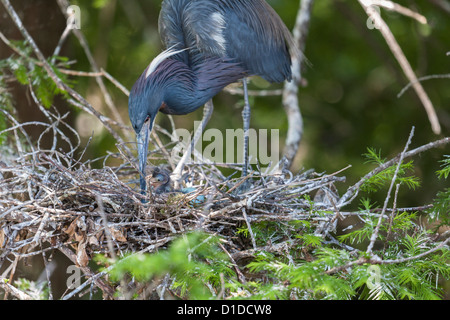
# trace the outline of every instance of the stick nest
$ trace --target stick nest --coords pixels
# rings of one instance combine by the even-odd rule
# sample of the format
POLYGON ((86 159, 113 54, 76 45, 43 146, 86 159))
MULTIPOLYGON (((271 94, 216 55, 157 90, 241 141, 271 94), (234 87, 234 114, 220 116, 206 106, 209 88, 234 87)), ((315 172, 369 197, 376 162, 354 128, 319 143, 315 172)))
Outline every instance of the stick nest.
MULTIPOLYGON (((141 194, 138 189, 138 174, 134 158, 119 145, 119 153, 109 155, 103 160, 112 160, 115 166, 102 165, 100 169, 92 168, 92 161, 79 161, 85 151, 72 145, 59 127, 65 125, 60 116, 54 116, 45 111, 54 122, 43 125, 45 129, 35 144, 26 132, 24 126, 17 123, 2 133, 10 137, 3 146, 0 158, 0 244, 3 258, 10 254, 21 257, 38 254, 45 250, 66 247, 74 252, 78 266, 85 266, 96 253, 121 255, 128 252, 153 252, 168 245, 174 238, 188 232, 197 230, 221 236, 224 248, 235 260, 252 255, 257 246, 252 230, 252 225, 264 221, 286 222, 300 219, 309 220, 317 225, 318 234, 332 229, 337 217, 333 214, 324 216, 312 214, 312 208, 334 211, 335 182, 345 179, 334 175, 320 175, 310 171, 294 175, 285 168, 273 174, 263 174, 257 170, 245 178, 234 178, 240 175, 239 170, 226 178, 215 164, 187 164, 182 187, 190 187, 190 193, 173 192, 141 194), (46 149, 40 146, 46 135, 50 135, 53 146, 46 149), (242 237, 236 231, 242 227, 247 228, 250 236, 242 237), (56 146, 61 142, 69 145, 69 151, 63 151, 56 146), (308 200, 315 197, 315 202, 308 200)), ((155 145, 148 162, 171 163, 168 146, 155 145)), ((278 250, 277 245, 290 246, 295 244, 285 239, 273 239, 272 243, 265 246, 266 250, 278 250)))

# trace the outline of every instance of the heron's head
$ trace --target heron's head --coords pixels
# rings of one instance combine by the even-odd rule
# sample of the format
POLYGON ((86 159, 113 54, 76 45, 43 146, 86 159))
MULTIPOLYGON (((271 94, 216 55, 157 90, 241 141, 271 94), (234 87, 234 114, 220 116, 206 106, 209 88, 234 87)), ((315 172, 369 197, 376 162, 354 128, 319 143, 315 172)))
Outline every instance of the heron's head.
POLYGON ((138 79, 130 92, 129 99, 129 115, 131 123, 136 133, 138 148, 138 152, 141 190, 145 192, 146 186, 144 177, 145 171, 146 161, 148 150, 149 136, 152 130, 156 116, 159 110, 164 110, 169 113, 169 109, 164 101, 168 86, 173 82, 172 72, 171 68, 164 67, 168 64, 168 58, 183 51, 170 48, 157 56, 149 65, 138 79))
POLYGON ((140 186, 142 191, 145 191, 146 185, 144 177, 147 155, 148 151, 149 137, 153 127, 156 116, 163 102, 162 96, 157 87, 152 84, 150 80, 143 75, 136 82, 130 92, 129 101, 129 117, 136 134, 140 176, 140 186))

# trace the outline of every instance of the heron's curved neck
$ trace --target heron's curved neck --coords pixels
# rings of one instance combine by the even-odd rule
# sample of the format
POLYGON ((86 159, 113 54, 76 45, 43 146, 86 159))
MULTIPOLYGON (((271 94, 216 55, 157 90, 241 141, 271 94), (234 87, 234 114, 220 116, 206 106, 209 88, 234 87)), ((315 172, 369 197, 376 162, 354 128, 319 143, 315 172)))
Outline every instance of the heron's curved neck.
POLYGON ((194 111, 202 106, 211 99, 226 86, 244 77, 245 76, 243 68, 238 64, 227 61, 217 58, 206 59, 201 63, 191 68, 178 60, 174 63, 184 65, 170 71, 167 71, 172 73, 167 77, 167 85, 164 100, 172 114, 186 114, 194 111))
POLYGON ((202 106, 214 96, 218 92, 213 92, 213 90, 198 90, 195 80, 189 84, 181 82, 175 83, 167 87, 167 91, 166 95, 165 102, 168 108, 167 113, 176 114, 187 114, 192 112, 196 110, 202 106))

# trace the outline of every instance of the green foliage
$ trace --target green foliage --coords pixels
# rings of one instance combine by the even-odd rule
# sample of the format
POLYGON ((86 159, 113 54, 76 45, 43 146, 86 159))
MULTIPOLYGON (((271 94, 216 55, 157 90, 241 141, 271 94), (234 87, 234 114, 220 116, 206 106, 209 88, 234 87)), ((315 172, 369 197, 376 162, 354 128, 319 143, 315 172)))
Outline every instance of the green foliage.
MULTIPOLYGON (((0 61, 0 74, 7 74, 8 71, 12 73, 16 80, 23 85, 30 85, 35 93, 37 98, 45 108, 49 108, 52 104, 55 96, 59 94, 67 98, 68 96, 67 92, 58 88, 54 81, 49 76, 41 63, 31 57, 31 49, 27 46, 25 42, 20 42, 16 41, 11 43, 18 52, 20 52, 20 55, 13 55, 6 59, 0 61)), ((68 58, 56 56, 54 57, 50 57, 47 61, 53 70, 63 82, 70 86, 74 84, 69 80, 67 76, 59 71, 57 65, 59 66, 63 65, 67 67, 68 58)), ((12 104, 9 99, 9 104, 10 106, 12 104)), ((1 98, 0 99, 6 99, 7 97, 1 98)), ((2 96, 1 91, 0 96, 2 96)))
POLYGON ((275 256, 266 253, 258 256, 256 260, 248 265, 249 269, 254 272, 266 272, 268 278, 273 279, 271 285, 265 285, 258 288, 259 291, 251 298, 267 298, 267 290, 273 295, 273 291, 277 291, 279 296, 289 297, 293 295, 300 299, 350 299, 355 292, 347 281, 345 277, 335 277, 324 272, 342 264, 347 259, 349 259, 349 253, 344 250, 338 250, 330 248, 319 248, 313 252, 317 259, 310 262, 300 262, 294 265, 278 260, 275 256))
MULTIPOLYGON (((416 227, 417 212, 400 211, 395 214, 393 219, 392 222, 392 228, 398 232, 402 231, 405 232, 409 230, 411 230, 416 227)), ((387 233, 387 228, 384 224, 382 230, 386 231, 387 233)))
POLYGON ((364 153, 363 156, 367 159, 366 162, 367 163, 372 163, 378 165, 382 165, 386 160, 381 157, 381 150, 377 151, 376 149, 370 147, 368 148, 367 149, 367 153, 364 153))
MULTIPOLYGON (((262 280, 239 286, 235 283, 229 287, 235 290, 239 287, 242 296, 255 299, 367 299, 442 299, 442 290, 439 285, 439 279, 448 279, 450 272, 448 265, 450 254, 448 246, 436 251, 427 253, 437 245, 432 239, 431 233, 418 223, 418 212, 400 210, 395 212, 388 211, 377 235, 377 249, 371 254, 356 249, 349 251, 348 247, 337 247, 325 243, 322 238, 314 233, 314 225, 310 223, 297 223, 303 227, 297 229, 298 233, 295 238, 301 240, 301 248, 309 250, 307 255, 299 255, 298 251, 291 250, 289 255, 260 252, 254 260, 247 265, 250 272, 258 274, 262 280), (371 260, 381 262, 372 265, 371 260)), ((337 239, 344 244, 363 246, 371 241, 381 210, 368 198, 363 198, 358 213, 359 219, 363 222, 363 226, 338 236, 337 239)), ((372 192, 379 191, 387 182, 392 180, 394 172, 392 167, 370 182, 372 192)), ((381 165, 386 162, 377 151, 369 149, 368 153, 371 163, 381 165)), ((447 188, 438 202, 441 208, 449 210, 447 188)), ((405 178, 405 171, 412 169, 412 162, 404 165, 398 182, 405 178)), ((414 184, 417 178, 412 176, 406 178, 414 184)), ((313 213, 320 216, 318 211, 313 213)))
MULTIPOLYGON (((418 213, 404 210, 385 212, 386 216, 377 236, 377 245, 372 253, 347 246, 368 243, 372 238, 379 219, 379 210, 369 198, 363 198, 358 213, 359 219, 364 222, 363 226, 337 237, 339 242, 325 242, 323 237, 315 233, 317 225, 310 220, 293 221, 288 223, 262 222, 252 224, 252 231, 257 243, 288 241, 292 244, 288 249, 275 252, 257 251, 253 260, 246 265, 247 281, 243 282, 239 278, 227 257, 217 248, 218 238, 199 233, 191 233, 176 240, 166 249, 154 254, 138 254, 127 256, 114 263, 109 270, 112 279, 118 282, 129 274, 138 282, 156 286, 168 274, 172 278, 171 289, 177 291, 180 298, 199 299, 208 299, 217 298, 217 292, 223 292, 226 299, 321 299, 340 300, 359 299, 392 300, 396 299, 421 300, 442 299, 443 293, 438 279, 448 279, 450 275, 448 264, 450 257, 450 250, 445 246, 437 250, 431 250, 437 246, 430 232, 418 223, 418 213)), ((247 227, 237 229, 236 234, 248 238, 250 234, 247 227)), ((326 216, 329 212, 310 211, 312 216, 321 217, 326 216)))
POLYGON ((447 179, 450 173, 450 156, 448 155, 444 155, 444 157, 445 159, 440 161, 442 169, 438 170, 437 173, 437 174, 440 179, 445 178, 443 179, 447 179))
MULTIPOLYGON (((209 299, 214 295, 206 285, 209 284, 215 289, 220 290, 221 282, 220 276, 229 277, 234 273, 230 270, 231 265, 224 253, 217 248, 218 238, 201 233, 195 232, 181 237, 174 241, 167 250, 163 250, 154 254, 132 254, 124 257, 114 263, 112 268, 108 271, 114 281, 118 281, 128 274, 135 278, 139 282, 149 282, 164 278, 167 273, 176 280, 172 283, 172 289, 179 289, 179 293, 181 297, 192 299, 209 299)), ((108 262, 100 256, 96 258, 101 262, 108 262)))
POLYGON ((18 278, 14 283, 16 288, 28 295, 31 299, 36 300, 47 300, 49 297, 49 292, 48 283, 46 282, 42 282, 38 283, 24 278, 18 278))
POLYGON ((433 206, 428 212, 430 214, 430 218, 435 221, 437 220, 441 220, 440 225, 450 225, 450 188, 447 188, 443 191, 439 191, 434 199, 433 206))
POLYGON ((100 9, 106 6, 109 1, 110 0, 95 0, 92 2, 92 6, 95 8, 100 9))
MULTIPOLYGON (((31 57, 31 49, 27 46, 26 42, 11 41, 10 45, 20 54, 14 54, 7 58, 0 61, 0 109, 6 110, 10 113, 14 107, 13 99, 9 89, 9 83, 15 79, 19 83, 25 86, 30 86, 41 104, 47 109, 51 106, 56 95, 60 95, 67 98, 68 94, 66 91, 59 89, 43 67, 41 63, 31 57)), ((60 72, 57 66, 67 66, 68 58, 58 57, 49 57, 48 62, 53 70, 60 78, 64 82, 69 86, 73 85, 66 75, 60 72)), ((7 119, 0 110, 0 131, 7 129, 7 119)), ((0 137, 0 145, 4 144, 7 135, 3 134, 0 137)))
MULTIPOLYGON (((367 179, 361 188, 362 191, 369 192, 373 192, 379 190, 383 186, 388 185, 391 181, 397 168, 397 164, 395 164, 378 173, 367 179)), ((420 186, 420 180, 415 176, 407 176, 406 174, 414 170, 413 161, 409 161, 408 163, 402 163, 399 169, 396 182, 397 183, 405 184, 408 188, 413 190, 420 186)), ((381 158, 381 152, 371 148, 368 148, 368 152, 363 155, 366 159, 366 163, 370 163, 378 165, 378 166, 384 164, 385 160, 381 158)))
MULTIPOLYGON (((436 194, 436 198, 434 199, 432 208, 427 211, 431 220, 438 223, 436 229, 442 226, 446 225, 450 225, 450 188, 446 188, 442 191, 440 191, 436 194)), ((445 159, 440 161, 441 163, 441 169, 436 172, 439 179, 447 179, 450 173, 450 155, 444 155, 445 159)))
MULTIPOLYGON (((253 291, 252 298, 282 298, 293 297, 297 299, 375 299, 380 300, 389 299, 441 299, 442 290, 436 286, 436 278, 439 273, 445 278, 450 274, 447 264, 450 255, 448 249, 444 250, 438 254, 428 256, 424 259, 420 259, 394 264, 378 265, 364 264, 346 268, 335 273, 327 273, 332 269, 344 266, 356 258, 352 254, 344 250, 322 247, 313 252, 316 259, 310 262, 302 262, 291 264, 281 261, 274 256, 266 253, 258 256, 256 260, 248 265, 249 269, 254 272, 264 272, 269 281, 263 284, 253 282, 251 288, 246 287, 246 291, 253 291), (377 270, 375 275, 371 269, 377 270)), ((413 237, 408 237, 404 242, 407 256, 419 254, 429 249, 425 243, 423 234, 413 237)), ((384 254, 397 257, 400 252, 395 252, 394 246, 384 254)))
POLYGON ((299 239, 303 240, 303 245, 311 247, 317 247, 321 245, 322 241, 322 237, 319 236, 314 234, 309 233, 305 233, 297 236, 299 239))

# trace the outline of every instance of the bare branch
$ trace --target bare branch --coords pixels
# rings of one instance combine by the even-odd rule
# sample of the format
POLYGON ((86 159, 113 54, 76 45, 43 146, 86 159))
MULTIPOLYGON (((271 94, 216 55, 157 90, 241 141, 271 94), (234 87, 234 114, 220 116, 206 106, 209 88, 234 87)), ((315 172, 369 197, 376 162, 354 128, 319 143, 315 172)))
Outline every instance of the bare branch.
POLYGON ((30 35, 23 25, 23 24, 16 12, 12 6, 9 0, 1 0, 6 10, 21 33, 33 50, 34 53, 51 79, 54 81, 58 88, 67 92, 78 102, 86 108, 92 114, 96 116, 119 143, 123 144, 131 155, 131 151, 125 146, 124 140, 116 133, 105 119, 106 117, 101 114, 91 106, 89 102, 77 92, 64 83, 53 70, 36 44, 34 40, 30 35))
POLYGON ((380 0, 371 0, 372 5, 379 6, 385 8, 385 9, 397 12, 405 16, 407 16, 414 19, 420 23, 423 24, 427 24, 427 20, 426 17, 406 7, 400 5, 392 1, 380 0))
MULTIPOLYGON (((124 126, 124 122, 107 89, 101 76, 97 75, 95 79, 104 97, 106 105, 108 106, 115 120, 124 126)), ((94 73, 99 74, 100 70, 92 54, 87 41, 85 37, 79 29, 73 28, 71 30, 77 38, 84 51, 94 73)), ((57 0, 63 14, 68 18, 67 9, 70 5, 69 1, 65 0, 57 0)), ((129 130, 122 130, 128 140, 131 140, 132 138, 129 130)))
POLYGON ((285 83, 283 94, 283 104, 286 112, 289 125, 286 140, 285 147, 283 151, 283 155, 287 160, 286 166, 289 168, 292 164, 297 153, 303 134, 303 121, 299 107, 298 94, 298 87, 302 78, 301 71, 305 58, 303 53, 305 49, 307 36, 308 34, 312 8, 314 1, 312 0, 301 0, 293 32, 294 42, 298 50, 293 50, 291 57, 292 63, 293 81, 285 83))
POLYGON ((385 39, 388 45, 401 67, 407 78, 408 78, 422 103, 426 111, 434 133, 439 135, 441 132, 441 127, 433 105, 427 94, 421 84, 418 80, 412 68, 395 38, 390 29, 379 13, 374 7, 377 1, 367 0, 359 0, 359 2, 366 12, 369 17, 378 28, 385 39))

